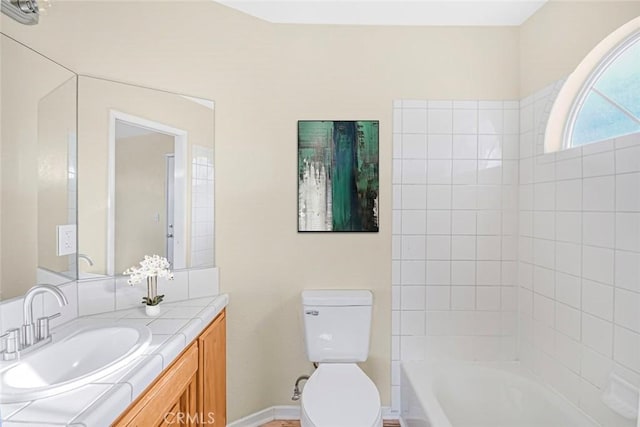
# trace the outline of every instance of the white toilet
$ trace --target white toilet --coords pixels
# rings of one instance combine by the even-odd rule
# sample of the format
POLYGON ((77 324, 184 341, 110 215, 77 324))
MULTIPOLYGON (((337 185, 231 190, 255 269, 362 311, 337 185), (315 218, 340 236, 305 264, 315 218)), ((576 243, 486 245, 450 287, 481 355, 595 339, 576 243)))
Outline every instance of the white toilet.
POLYGON ((382 427, 382 422, 380 398, 376 386, 359 367, 356 363, 365 361, 368 357, 373 296, 369 290, 309 290, 302 293, 302 300, 306 350, 309 360, 318 363, 318 367, 308 380, 303 390, 301 401, 301 427, 382 427))

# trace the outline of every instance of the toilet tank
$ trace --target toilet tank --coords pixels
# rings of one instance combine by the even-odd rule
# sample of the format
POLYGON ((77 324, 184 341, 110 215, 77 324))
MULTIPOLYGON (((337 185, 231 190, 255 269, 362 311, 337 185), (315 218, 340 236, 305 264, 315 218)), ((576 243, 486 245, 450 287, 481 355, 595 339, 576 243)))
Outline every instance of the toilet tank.
POLYGON ((365 361, 368 356, 369 348, 373 297, 371 292, 367 290, 307 290, 302 292, 302 301, 305 344, 307 355, 311 362, 337 362, 348 363, 365 361))

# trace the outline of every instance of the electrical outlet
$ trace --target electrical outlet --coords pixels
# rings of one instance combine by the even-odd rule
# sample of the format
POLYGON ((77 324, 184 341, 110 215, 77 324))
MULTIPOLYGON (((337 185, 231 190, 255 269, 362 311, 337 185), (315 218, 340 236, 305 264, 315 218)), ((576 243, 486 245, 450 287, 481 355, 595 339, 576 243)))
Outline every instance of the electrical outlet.
POLYGON ((76 224, 70 224, 68 225, 57 225, 57 255, 61 256, 73 254, 76 252, 76 224))

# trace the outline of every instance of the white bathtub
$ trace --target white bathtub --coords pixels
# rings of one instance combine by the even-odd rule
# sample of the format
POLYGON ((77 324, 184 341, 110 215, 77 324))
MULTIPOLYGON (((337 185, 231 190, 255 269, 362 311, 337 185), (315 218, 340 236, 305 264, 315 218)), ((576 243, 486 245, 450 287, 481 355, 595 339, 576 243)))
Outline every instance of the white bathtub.
POLYGON ((540 383, 516 362, 498 363, 433 363, 422 361, 402 363, 402 387, 401 391, 402 411, 401 416, 403 425, 407 427, 584 427, 599 426, 595 422, 552 389, 540 383))

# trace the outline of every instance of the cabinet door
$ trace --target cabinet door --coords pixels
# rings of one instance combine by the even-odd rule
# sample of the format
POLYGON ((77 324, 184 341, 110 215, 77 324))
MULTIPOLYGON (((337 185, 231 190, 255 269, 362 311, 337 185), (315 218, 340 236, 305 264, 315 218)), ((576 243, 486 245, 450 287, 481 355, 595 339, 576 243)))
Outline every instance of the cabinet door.
POLYGON ((113 425, 117 427, 150 427, 170 425, 177 426, 195 426, 197 421, 196 407, 197 389, 198 348, 195 342, 143 393, 113 425))
POLYGON ((201 417, 202 425, 226 426, 226 312, 225 310, 216 318, 198 338, 198 345, 200 349, 199 356, 198 381, 198 412, 201 417))

